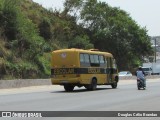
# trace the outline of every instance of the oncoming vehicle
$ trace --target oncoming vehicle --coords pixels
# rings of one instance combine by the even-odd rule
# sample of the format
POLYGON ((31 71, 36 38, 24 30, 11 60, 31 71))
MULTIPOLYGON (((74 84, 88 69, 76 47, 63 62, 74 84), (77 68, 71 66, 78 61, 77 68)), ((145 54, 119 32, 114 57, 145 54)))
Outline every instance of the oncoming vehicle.
POLYGON ((91 90, 95 90, 97 87, 97 85, 111 85, 113 89, 114 88, 117 88, 117 84, 119 79, 118 77, 117 70, 118 72, 117 67, 114 59, 111 53, 105 52, 101 52, 97 50, 91 49, 93 50, 88 50, 78 49, 72 48, 74 49, 67 49, 57 50, 52 52, 52 60, 51 67, 52 65, 51 72, 51 81, 53 85, 63 85, 65 90, 68 91, 73 91, 74 87, 76 86, 80 87, 84 86, 86 89, 91 90))
POLYGON ((132 73, 128 71, 122 71, 117 74, 120 76, 132 76, 132 73))
POLYGON ((144 70, 145 75, 152 75, 152 68, 150 67, 142 67, 143 72, 144 70))

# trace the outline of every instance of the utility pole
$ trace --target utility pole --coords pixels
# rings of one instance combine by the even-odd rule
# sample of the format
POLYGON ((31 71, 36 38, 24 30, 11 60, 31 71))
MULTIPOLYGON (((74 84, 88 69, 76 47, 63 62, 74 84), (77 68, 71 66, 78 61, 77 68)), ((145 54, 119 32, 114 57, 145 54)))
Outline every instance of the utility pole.
POLYGON ((155 55, 155 64, 156 62, 156 37, 155 40, 155 53, 154 51, 155 55))

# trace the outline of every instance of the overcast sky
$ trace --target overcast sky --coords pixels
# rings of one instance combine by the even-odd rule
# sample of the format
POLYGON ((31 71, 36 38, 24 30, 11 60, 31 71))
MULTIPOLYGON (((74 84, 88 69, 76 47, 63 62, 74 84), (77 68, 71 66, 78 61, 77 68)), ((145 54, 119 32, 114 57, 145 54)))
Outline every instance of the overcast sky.
MULTIPOLYGON (((132 18, 133 19, 142 27, 146 27, 148 31, 149 36, 160 36, 160 4, 160 0, 99 0, 108 3, 110 6, 115 7, 119 7, 124 10, 128 13, 129 13, 132 18)), ((33 1, 38 3, 42 5, 42 6, 47 8, 51 8, 63 9, 63 2, 66 0, 33 0, 33 1)))

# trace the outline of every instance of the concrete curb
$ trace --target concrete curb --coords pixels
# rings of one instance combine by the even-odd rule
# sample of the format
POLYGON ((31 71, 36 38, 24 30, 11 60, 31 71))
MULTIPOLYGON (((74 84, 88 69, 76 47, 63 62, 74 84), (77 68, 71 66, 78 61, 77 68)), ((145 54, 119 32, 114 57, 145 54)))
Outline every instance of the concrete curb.
POLYGON ((47 85, 51 85, 51 80, 49 79, 22 79, 24 80, 21 79, 19 80, 0 80, 0 89, 15 88, 25 87, 32 86, 36 86, 47 85))

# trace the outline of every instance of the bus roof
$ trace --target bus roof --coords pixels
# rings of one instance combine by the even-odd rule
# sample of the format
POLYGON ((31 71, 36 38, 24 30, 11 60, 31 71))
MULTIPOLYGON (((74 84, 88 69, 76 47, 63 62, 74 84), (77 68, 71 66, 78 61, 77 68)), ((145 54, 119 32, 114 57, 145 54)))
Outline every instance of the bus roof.
POLYGON ((96 49, 91 49, 87 50, 74 48, 70 48, 72 49, 66 49, 56 50, 51 53, 65 52, 75 52, 82 53, 95 54, 99 54, 111 57, 113 57, 113 55, 111 53, 107 52, 103 52, 99 51, 96 49))

